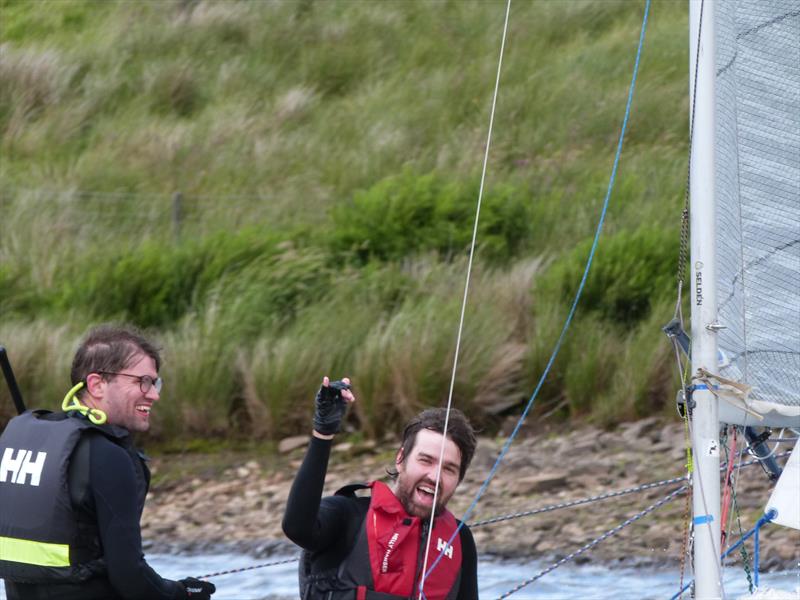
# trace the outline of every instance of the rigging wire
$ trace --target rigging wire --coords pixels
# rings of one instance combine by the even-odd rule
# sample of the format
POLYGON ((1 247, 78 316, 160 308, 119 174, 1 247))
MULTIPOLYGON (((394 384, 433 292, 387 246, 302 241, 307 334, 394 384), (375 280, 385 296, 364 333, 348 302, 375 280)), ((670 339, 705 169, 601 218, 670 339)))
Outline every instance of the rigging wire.
MULTIPOLYGON (((692 483, 693 469, 693 460, 689 422, 691 407, 691 398, 687 391, 688 355, 682 360, 680 348, 676 337, 671 338, 676 357, 676 363, 678 368, 684 407, 682 414, 679 409, 679 414, 682 418, 684 427, 686 464, 686 478, 690 484, 688 492, 685 497, 684 526, 682 542, 680 565, 680 584, 678 588, 682 589, 685 574, 686 558, 692 534, 691 519, 691 505, 693 493, 692 483), (684 367, 683 360, 687 361, 684 367)), ((675 309, 683 329, 683 318, 681 308, 682 297, 681 296, 682 282, 679 278, 678 285, 678 300, 675 309)))
POLYGON ((473 522, 468 525, 471 529, 476 527, 494 524, 518 518, 540 514, 553 511, 582 505, 643 491, 678 483, 686 482, 688 478, 684 476, 670 479, 610 492, 572 501, 560 503, 537 509, 514 513, 483 520, 473 522))
MULTIPOLYGON (((592 503, 632 493, 646 491, 656 488, 688 481, 687 475, 675 478, 647 483, 642 485, 599 495, 547 506, 527 511, 498 516, 493 518, 474 522, 469 524, 470 527, 475 527, 495 524, 532 515, 559 510, 592 503)), ((198 576, 197 579, 206 579, 223 575, 233 574, 267 567, 285 564, 296 561, 300 557, 295 557, 239 568, 198 576)), ((742 462, 741 467, 749 467, 760 463, 757 458, 742 462)), ((777 454, 775 458, 784 458, 790 455, 791 451, 785 451, 777 454)))
POLYGON ((733 470, 736 463, 736 451, 737 439, 735 427, 727 427, 725 435, 725 440, 722 441, 723 448, 728 450, 726 460, 725 474, 723 479, 724 485, 722 499, 721 503, 722 509, 720 517, 721 533, 721 546, 723 550, 727 549, 728 535, 733 517, 733 512, 729 513, 731 500, 732 489, 734 486, 733 476, 734 478, 733 470), (727 449, 725 441, 730 438, 730 448, 727 449))
MULTIPOLYGON (((685 496, 684 516, 683 520, 684 524, 684 528, 682 536, 682 543, 680 557, 680 571, 679 590, 683 588, 685 575, 686 560, 689 543, 689 539, 691 532, 690 524, 691 522, 691 513, 692 489, 690 485, 685 496)), ((682 595, 680 591, 678 595, 682 595)))
MULTIPOLYGON (((725 558, 734 550, 738 547, 743 546, 745 541, 751 537, 756 536, 756 541, 760 529, 775 518, 774 510, 762 516, 750 530, 746 533, 744 533, 734 546, 721 555, 721 559, 725 558)), ((669 600, 676 600, 687 590, 694 585, 694 580, 687 584, 674 596, 669 600)))
MULTIPOLYGON (((461 528, 471 514, 493 478, 525 420, 559 352, 576 310, 583 291, 600 238, 615 181, 625 135, 627 129, 645 36, 651 0, 646 0, 636 55, 624 115, 610 177, 597 227, 584 271, 569 312, 547 364, 523 412, 505 443, 489 474, 462 518, 460 524, 449 540, 448 545, 452 543, 455 536, 460 534, 461 528)), ((428 577, 442 559, 443 551, 440 551, 438 556, 424 576, 428 577)))
MULTIPOLYGON (((738 481, 739 471, 741 464, 742 455, 748 451, 746 447, 739 453, 737 458, 732 452, 728 458, 724 467, 726 475, 725 480, 726 485, 725 490, 731 495, 728 499, 732 506, 732 508, 726 522, 724 510, 720 518, 720 524, 725 527, 721 544, 723 552, 728 552, 730 545, 730 537, 725 533, 731 531, 734 517, 735 516, 740 539, 744 534, 741 522, 741 512, 737 501, 736 488, 738 481), (739 465, 734 473, 732 467, 736 462, 738 457, 739 465), (738 478, 732 485, 730 481, 731 476, 738 478)), ((750 560, 745 545, 740 545, 740 552, 742 559, 742 564, 748 583, 750 593, 753 593, 753 582, 750 570, 750 560)), ((737 427, 732 427, 734 444, 735 444, 737 427)), ((724 449, 726 446, 726 439, 722 439, 724 449)))
MULTIPOLYGON (((696 107, 696 82, 697 70, 695 70, 695 84, 692 91, 689 140, 684 205, 681 212, 680 231, 680 241, 677 270, 677 295, 673 319, 678 319, 681 329, 685 331, 683 311, 683 290, 685 283, 686 265, 689 248, 689 220, 692 144, 696 107)), ((686 439, 686 461, 687 477, 691 483, 693 467, 693 461, 691 443, 691 434, 689 424, 691 398, 687 392, 688 374, 691 366, 687 352, 685 368, 681 357, 681 353, 677 338, 671 338, 674 347, 683 397, 684 412, 680 414, 684 423, 686 439)), ((680 580, 679 589, 683 588, 686 558, 690 544, 690 538, 693 534, 691 523, 692 486, 685 497, 684 529, 682 537, 682 543, 680 565, 680 580)), ((696 57, 696 64, 700 60, 696 57)))
MULTIPOLYGON (((690 366, 688 353, 682 358, 680 346, 676 335, 670 337, 675 353, 677 366, 679 374, 684 411, 677 410, 683 421, 685 442, 686 470, 686 478, 690 484, 688 492, 685 496, 684 523, 680 560, 680 578, 679 589, 683 589, 683 583, 685 574, 686 560, 690 545, 690 539, 694 533, 691 524, 691 508, 693 493, 692 481, 693 471, 693 459, 689 421, 692 401, 687 385, 688 374, 690 366)), ((682 299, 682 291, 683 283, 682 274, 685 267, 678 267, 678 281, 677 300, 673 319, 678 319, 682 330, 683 328, 682 299)), ((684 208, 681 231, 681 252, 679 256, 679 264, 685 262, 684 229, 684 224, 688 224, 688 208, 684 208)), ((688 242, 688 227, 686 233, 688 242)))
MULTIPOLYGON (((498 523, 519 518, 582 505, 643 491, 684 482, 691 483, 691 476, 687 474, 682 476, 648 483, 641 485, 565 502, 546 506, 541 508, 503 515, 469 523, 470 528, 498 523)), ((761 463, 757 458, 740 463, 742 467, 754 466, 761 463)), ((778 458, 783 458, 789 455, 791 451, 785 451, 774 456, 778 458)), ((726 467, 720 466, 721 473, 726 467)))
MULTIPOLYGON (((432 530, 440 487, 442 465, 447 438, 447 433, 451 408, 461 342, 471 274, 475 251, 480 214, 495 114, 503 59, 505 48, 511 4, 511 0, 507 0, 503 29, 491 109, 476 210, 473 229, 458 328, 453 365, 449 389, 442 439, 437 467, 430 521, 430 526, 432 530)), ((425 550, 421 573, 422 577, 419 586, 419 599, 424 597, 424 583, 427 577, 427 566, 431 544, 427 541, 425 550)), ((452 541, 452 537, 447 546, 440 550, 440 558, 452 541)))
POLYGON ((604 533, 548 567, 533 577, 526 580, 507 592, 499 596, 497 600, 502 600, 508 597, 547 574, 617 533, 629 525, 635 522, 669 502, 682 493, 689 489, 689 485, 684 485, 671 492, 663 498, 627 519, 622 523, 604 533))

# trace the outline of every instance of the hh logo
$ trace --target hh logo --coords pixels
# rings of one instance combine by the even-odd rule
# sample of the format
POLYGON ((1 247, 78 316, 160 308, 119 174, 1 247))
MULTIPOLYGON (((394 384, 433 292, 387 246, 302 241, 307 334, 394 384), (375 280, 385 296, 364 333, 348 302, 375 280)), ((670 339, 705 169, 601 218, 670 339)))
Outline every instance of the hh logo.
POLYGON ((450 559, 454 558, 453 557, 453 547, 441 538, 437 538, 437 551, 441 553, 444 548, 443 554, 450 559))
POLYGON ((4 483, 8 481, 18 484, 26 484, 30 475, 30 485, 35 486, 39 486, 42 470, 47 456, 47 452, 37 452, 35 460, 32 460, 32 451, 26 450, 18 450, 14 458, 14 448, 5 448, 0 465, 0 483, 4 483))

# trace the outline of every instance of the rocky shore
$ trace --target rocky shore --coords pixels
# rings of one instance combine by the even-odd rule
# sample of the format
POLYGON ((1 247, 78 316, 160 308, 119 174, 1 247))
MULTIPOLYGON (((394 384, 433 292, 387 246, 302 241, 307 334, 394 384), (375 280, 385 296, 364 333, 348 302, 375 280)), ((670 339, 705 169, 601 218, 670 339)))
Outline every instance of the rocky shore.
MULTIPOLYGON (((294 547, 281 535, 280 522, 291 482, 305 452, 305 438, 283 440, 280 456, 234 455, 213 470, 202 466, 203 461, 190 455, 164 455, 153 459, 154 482, 143 517, 143 533, 147 551, 195 551, 240 550, 258 557, 296 552, 294 547), (178 467, 185 476, 159 479, 160 472, 178 467)), ((614 432, 585 427, 574 431, 537 428, 515 442, 468 522, 535 509, 685 475, 685 438, 682 424, 653 419, 620 425, 614 432)), ((472 528, 482 555, 555 560, 573 551, 661 499, 682 484, 678 483, 592 503, 472 528)), ((651 565, 676 566, 680 563, 687 515, 686 494, 681 495, 582 555, 577 562, 596 562, 613 566, 651 565)), ((347 483, 381 478, 391 464, 397 442, 387 441, 383 444, 343 442, 335 446, 326 483, 326 494, 347 483)), ((759 465, 740 469, 736 491, 742 531, 747 531, 762 513, 772 487, 759 465)), ((761 569, 796 569, 800 560, 800 532, 770 524, 762 530, 761 569)), ((450 505, 456 516, 463 515, 493 466, 505 438, 481 438, 472 466, 450 505)), ((740 530, 735 517, 731 522, 731 537, 740 530)), ((740 553, 733 562, 743 562, 740 553)))

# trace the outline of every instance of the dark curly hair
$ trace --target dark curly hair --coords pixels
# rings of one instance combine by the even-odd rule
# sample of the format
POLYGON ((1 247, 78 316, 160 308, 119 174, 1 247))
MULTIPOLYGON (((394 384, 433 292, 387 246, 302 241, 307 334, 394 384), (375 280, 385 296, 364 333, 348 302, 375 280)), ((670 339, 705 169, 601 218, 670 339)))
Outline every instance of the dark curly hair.
MULTIPOLYGON (((447 423, 447 437, 453 441, 460 450, 461 458, 459 481, 463 480, 474 454, 477 442, 474 430, 465 415, 460 410, 451 408, 449 419, 447 423)), ((409 421, 404 430, 401 445, 403 460, 410 455, 415 445, 417 434, 420 430, 425 429, 444 434, 445 421, 447 417, 447 408, 440 407, 428 409, 420 413, 409 421)), ((393 480, 398 476, 397 470, 393 468, 386 471, 393 480)))
POLYGON ((129 366, 136 355, 143 354, 152 358, 155 363, 156 371, 160 368, 161 360, 158 348, 151 342, 145 338, 143 333, 134 327, 127 325, 104 324, 96 327, 89 331, 76 352, 73 360, 70 374, 72 385, 86 381, 86 377, 90 374, 102 371, 109 372, 120 372, 129 366))

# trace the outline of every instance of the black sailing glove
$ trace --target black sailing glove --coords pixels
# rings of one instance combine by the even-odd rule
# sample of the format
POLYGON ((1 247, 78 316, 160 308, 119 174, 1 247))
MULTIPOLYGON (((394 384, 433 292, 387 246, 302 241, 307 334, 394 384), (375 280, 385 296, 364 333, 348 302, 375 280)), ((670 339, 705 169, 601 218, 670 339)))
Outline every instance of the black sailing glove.
POLYGON ((341 381, 331 381, 328 386, 321 386, 316 396, 315 403, 316 406, 313 423, 314 430, 323 435, 333 435, 339 431, 340 425, 346 411, 347 401, 341 396, 341 391, 351 389, 351 386, 341 381))
POLYGON ((185 592, 185 598, 188 600, 210 600, 211 595, 216 591, 215 585, 209 582, 200 580, 192 577, 188 577, 179 581, 180 584, 183 585, 185 592))

